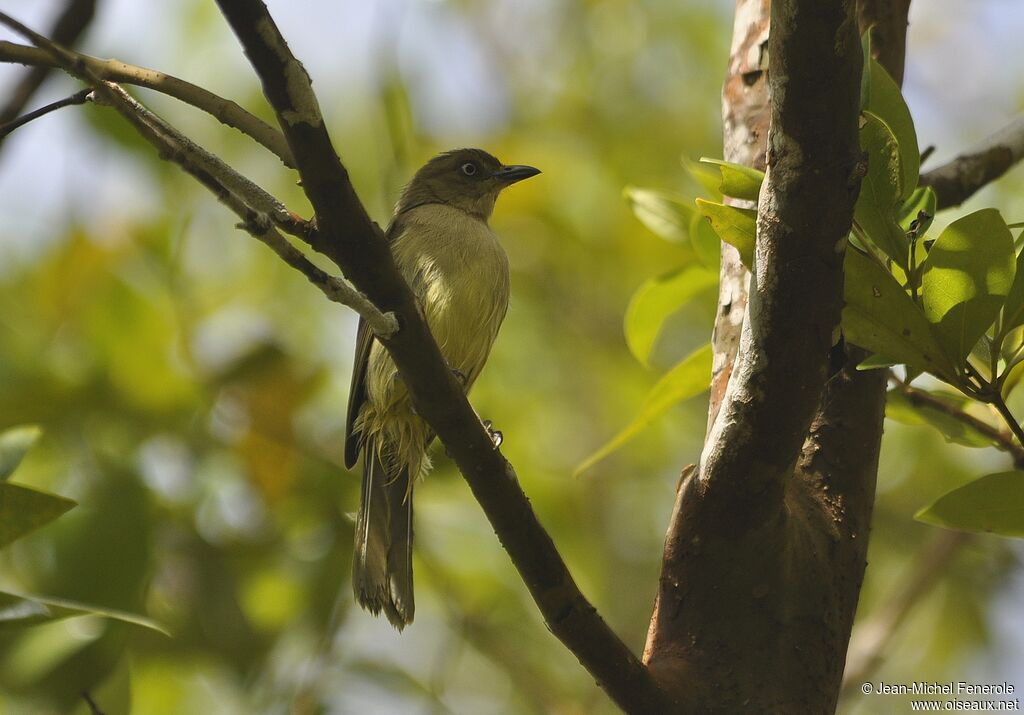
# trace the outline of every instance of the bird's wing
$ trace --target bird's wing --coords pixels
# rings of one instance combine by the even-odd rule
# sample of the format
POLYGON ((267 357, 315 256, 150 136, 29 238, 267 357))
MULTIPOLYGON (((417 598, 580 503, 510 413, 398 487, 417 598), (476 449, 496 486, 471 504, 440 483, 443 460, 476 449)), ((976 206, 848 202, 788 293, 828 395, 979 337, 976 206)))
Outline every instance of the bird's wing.
MULTIPOLYGON (((370 354, 374 341, 373 331, 361 317, 358 324, 355 345, 355 352, 349 396, 346 425, 345 450, 344 454, 346 467, 351 469, 357 461, 360 449, 359 433, 356 429, 356 422, 360 410, 366 399, 366 373, 370 354)), ((402 215, 397 215, 385 234, 385 241, 390 245, 400 234, 403 228, 402 215)))
POLYGON ((352 468, 358 459, 360 444, 359 435, 356 429, 356 421, 360 410, 366 398, 366 374, 370 352, 374 339, 372 331, 367 323, 361 318, 359 322, 356 337, 355 350, 348 404, 346 427, 345 449, 344 453, 346 468, 352 468))

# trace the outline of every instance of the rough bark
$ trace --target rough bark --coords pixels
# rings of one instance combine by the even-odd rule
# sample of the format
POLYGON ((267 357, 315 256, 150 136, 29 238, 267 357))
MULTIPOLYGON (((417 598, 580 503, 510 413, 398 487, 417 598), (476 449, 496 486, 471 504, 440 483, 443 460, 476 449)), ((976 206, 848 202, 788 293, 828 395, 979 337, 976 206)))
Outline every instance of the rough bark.
MULTIPOLYGON (((699 470, 683 481, 666 540, 662 577, 644 658, 654 674, 695 712, 827 712, 835 707, 852 610, 850 600, 834 597, 849 571, 835 560, 837 546, 847 536, 836 527, 837 507, 818 482, 792 477, 827 379, 828 353, 836 335, 842 301, 842 259, 859 183, 857 123, 861 54, 852 1, 776 0, 772 5, 768 57, 771 121, 766 179, 760 202, 755 264, 734 367, 705 446, 699 470)), ((763 48, 750 39, 763 31, 762 7, 740 1, 736 47, 760 54, 763 48)), ((757 146, 756 138, 737 134, 755 125, 757 114, 739 109, 727 138, 727 147, 757 146)), ((761 79, 759 69, 745 73, 753 86, 761 79)), ((722 339, 723 325, 720 321, 715 338, 722 339)))
POLYGON ((912 0, 858 0, 858 18, 862 33, 871 30, 872 56, 886 69, 898 84, 902 85, 904 72, 904 60, 906 52, 906 42, 909 8, 912 0))

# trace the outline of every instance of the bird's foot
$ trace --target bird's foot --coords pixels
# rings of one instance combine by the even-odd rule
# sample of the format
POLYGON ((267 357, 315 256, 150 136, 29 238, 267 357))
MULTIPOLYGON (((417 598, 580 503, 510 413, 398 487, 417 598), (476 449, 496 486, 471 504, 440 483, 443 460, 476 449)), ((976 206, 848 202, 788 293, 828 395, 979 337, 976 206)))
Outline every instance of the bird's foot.
POLYGON ((457 368, 448 367, 459 382, 462 387, 465 388, 468 382, 468 378, 466 374, 457 368))
POLYGON ((503 441, 503 436, 502 432, 493 428, 493 424, 491 420, 484 420, 483 424, 490 438, 495 449, 499 448, 503 441))

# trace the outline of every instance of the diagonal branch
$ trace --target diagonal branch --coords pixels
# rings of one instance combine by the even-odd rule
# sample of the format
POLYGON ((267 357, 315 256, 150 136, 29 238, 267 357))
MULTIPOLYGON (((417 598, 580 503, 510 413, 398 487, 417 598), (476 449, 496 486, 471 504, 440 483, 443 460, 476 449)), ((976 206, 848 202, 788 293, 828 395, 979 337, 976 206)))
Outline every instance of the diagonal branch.
POLYGON ((946 164, 921 174, 921 185, 931 186, 936 193, 939 209, 959 206, 979 190, 1003 175, 1024 158, 1024 115, 1018 117, 1005 127, 946 164))
POLYGON ((552 632, 571 650, 622 709, 638 713, 671 712, 674 707, 646 669, 613 632, 579 590, 547 532, 542 527, 517 480, 514 470, 494 445, 445 362, 378 228, 370 221, 330 141, 308 75, 288 47, 261 0, 218 0, 219 6, 240 41, 261 82, 294 155, 304 189, 315 210, 319 229, 313 240, 314 246, 332 258, 349 278, 381 308, 398 314, 401 328, 392 338, 382 340, 397 366, 411 394, 418 413, 426 419, 448 449, 527 586, 552 632))
POLYGON ((116 84, 101 80, 77 56, 0 12, 0 21, 45 48, 65 71, 91 84, 97 101, 111 105, 148 141, 157 149, 161 157, 175 162, 214 193, 216 197, 242 219, 240 227, 269 247, 290 266, 300 271, 331 300, 350 306, 367 320, 379 335, 391 335, 398 329, 395 315, 383 313, 345 279, 332 276, 316 266, 275 229, 275 223, 299 235, 305 233, 300 220, 256 184, 238 174, 219 159, 192 142, 141 105, 116 84))
POLYGON ((0 142, 16 129, 32 121, 64 107, 80 105, 86 103, 92 91, 91 89, 85 89, 63 99, 56 101, 4 123, 0 123, 0 142))
POLYGON ((113 105, 159 152, 161 157, 176 163, 214 193, 217 198, 243 220, 238 226, 269 247, 287 264, 300 272, 330 300, 350 307, 364 318, 377 335, 386 337, 397 332, 398 324, 394 314, 383 313, 345 279, 331 275, 316 266, 280 234, 273 224, 281 222, 280 213, 290 214, 268 194, 252 182, 237 174, 219 159, 192 142, 135 100, 116 84, 105 83, 110 92, 107 97, 113 105))
MULTIPOLYGON (((276 155, 288 168, 294 168, 294 161, 283 135, 278 130, 247 111, 233 101, 223 98, 203 88, 162 72, 132 65, 113 59, 104 60, 79 53, 72 53, 79 63, 100 79, 139 86, 168 95, 208 113, 225 125, 234 128, 253 139, 276 155)), ((44 49, 27 46, 0 40, 0 62, 18 63, 40 67, 55 67, 61 65, 56 58, 44 49)))

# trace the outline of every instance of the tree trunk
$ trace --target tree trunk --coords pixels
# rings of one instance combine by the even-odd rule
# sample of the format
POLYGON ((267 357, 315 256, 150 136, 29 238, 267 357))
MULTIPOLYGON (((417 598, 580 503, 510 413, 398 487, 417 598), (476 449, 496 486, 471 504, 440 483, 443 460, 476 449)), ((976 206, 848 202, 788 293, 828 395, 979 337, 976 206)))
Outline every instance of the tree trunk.
MULTIPOLYGON (((690 470, 679 491, 667 535, 661 581, 644 657, 656 678, 682 702, 686 712, 834 712, 850 633, 863 576, 884 410, 884 373, 854 371, 858 355, 831 378, 827 372, 829 340, 813 334, 839 317, 832 311, 841 301, 842 273, 821 249, 827 245, 841 252, 856 195, 859 149, 854 128, 861 63, 853 2, 737 1, 732 52, 723 97, 725 159, 769 170, 760 201, 755 279, 742 267, 734 249, 724 245, 708 435, 700 468, 690 470), (802 290, 825 273, 836 283, 802 290), (769 53, 769 20, 776 22, 769 53), (805 254, 791 247, 803 240, 805 254), (835 301, 823 310, 817 300, 835 301), (799 292, 805 299, 786 302, 799 292), (796 361, 801 371, 786 370, 796 361)), ((901 53, 907 0, 899 0, 903 17, 882 1, 860 9, 857 19, 870 24, 881 7, 887 12, 887 58, 901 53)))

